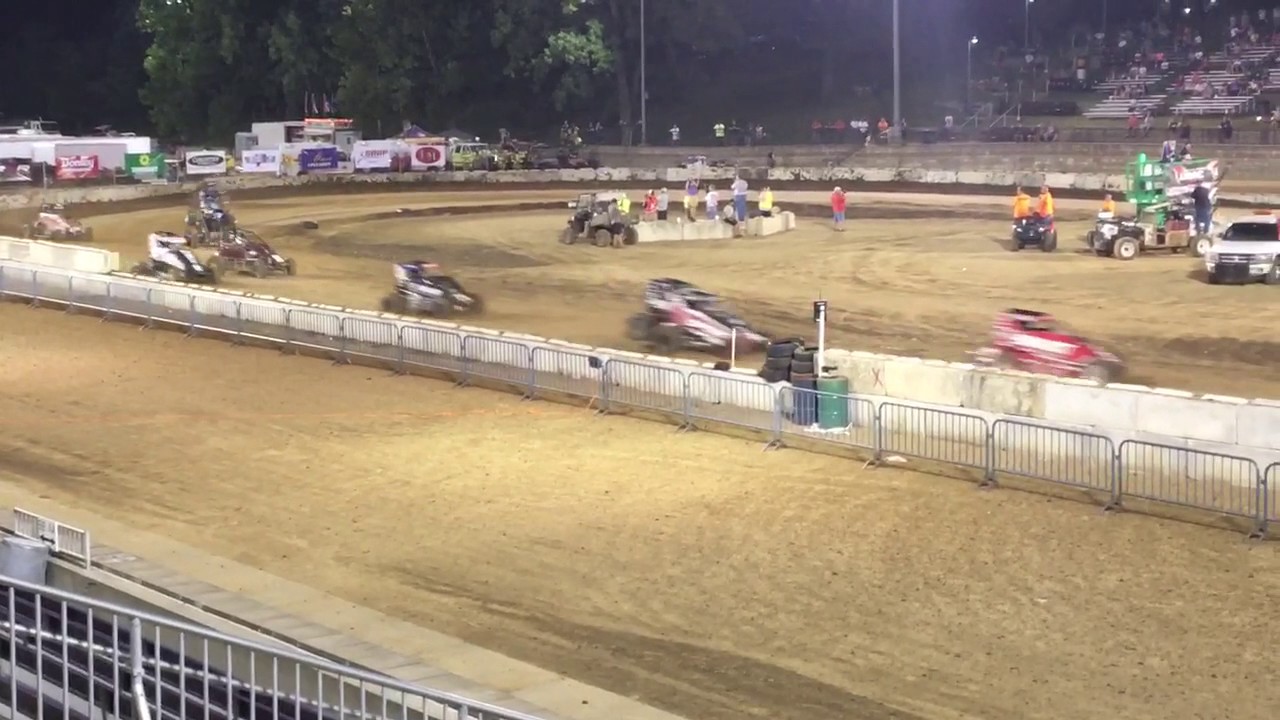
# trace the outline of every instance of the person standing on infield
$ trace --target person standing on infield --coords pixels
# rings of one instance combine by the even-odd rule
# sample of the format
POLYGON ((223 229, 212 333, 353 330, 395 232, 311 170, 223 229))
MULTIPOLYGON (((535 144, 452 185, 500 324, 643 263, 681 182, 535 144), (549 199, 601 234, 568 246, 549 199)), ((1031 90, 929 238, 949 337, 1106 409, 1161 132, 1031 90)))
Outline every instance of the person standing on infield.
POLYGON ((846 207, 846 195, 840 186, 836 186, 831 196, 831 205, 833 216, 833 225, 835 230, 840 231, 844 230, 846 207))
POLYGON ((741 223, 746 221, 747 217, 748 182, 740 176, 737 176, 731 185, 733 196, 733 203, 737 221, 741 223))

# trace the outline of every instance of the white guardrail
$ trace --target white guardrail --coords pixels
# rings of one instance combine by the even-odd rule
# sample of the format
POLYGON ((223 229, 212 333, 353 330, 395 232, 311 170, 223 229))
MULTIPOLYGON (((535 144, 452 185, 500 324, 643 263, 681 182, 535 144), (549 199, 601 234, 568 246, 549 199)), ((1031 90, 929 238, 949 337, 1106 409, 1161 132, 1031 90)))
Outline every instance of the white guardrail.
POLYGON ((67 268, 89 273, 106 273, 118 271, 120 267, 119 253, 95 248, 57 243, 45 241, 0 237, 0 260, 10 260, 38 265, 67 268))
MULTIPOLYGON (((119 275, 106 276, 0 260, 0 297, 95 311, 107 317, 229 339, 267 341, 291 352, 306 348, 340 361, 378 364, 404 373, 426 368, 455 378, 460 384, 494 383, 535 398, 575 398, 610 414, 638 411, 661 414, 688 428, 734 426, 754 431, 771 447, 815 443, 860 451, 876 462, 900 455, 974 469, 988 485, 1007 475, 1030 478, 1091 490, 1113 507, 1132 497, 1244 519, 1251 532, 1262 533, 1270 521, 1280 520, 1277 495, 1269 489, 1280 480, 1280 454, 1236 446, 1205 448, 1188 439, 935 404, 943 397, 915 400, 879 395, 837 395, 766 383, 750 371, 719 371, 697 362, 587 346, 518 334, 119 275), (819 414, 845 418, 843 427, 820 428, 819 414)), ((946 386, 945 374, 969 367, 900 358, 879 367, 879 375, 893 388, 946 386), (899 361, 918 369, 917 382, 903 376, 899 361)), ((1030 376, 1035 382, 1082 393, 1067 404, 1094 403, 1096 414, 1121 413, 1123 391, 1071 383, 1057 383, 1030 376)), ((1006 376, 968 368, 969 376, 997 386, 1006 376)), ((870 387, 854 372, 854 387, 870 387)), ((1027 379, 1009 375, 1010 384, 1027 379)), ((864 364, 858 372, 877 370, 864 364)))
POLYGON ((76 560, 86 569, 91 567, 91 542, 89 532, 17 507, 13 511, 13 535, 20 537, 41 542, 48 546, 54 554, 76 560))

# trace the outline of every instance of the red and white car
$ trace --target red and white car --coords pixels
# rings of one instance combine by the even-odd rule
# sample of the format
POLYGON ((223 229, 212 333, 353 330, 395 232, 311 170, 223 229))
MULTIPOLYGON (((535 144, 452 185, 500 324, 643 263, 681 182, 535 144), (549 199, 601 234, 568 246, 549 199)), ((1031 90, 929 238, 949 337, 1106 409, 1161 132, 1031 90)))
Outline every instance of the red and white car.
POLYGON ((31 239, 53 240, 57 241, 70 240, 85 242, 92 241, 93 237, 92 228, 85 226, 82 222, 68 217, 63 204, 47 204, 42 205, 35 221, 24 226, 24 237, 31 239))
POLYGON ((1103 384, 1116 381, 1124 374, 1124 363, 1120 358, 1060 324, 1049 314, 1033 310, 1011 309, 997 315, 992 326, 991 344, 973 353, 977 363, 1003 368, 1063 377, 1086 379, 1103 384))

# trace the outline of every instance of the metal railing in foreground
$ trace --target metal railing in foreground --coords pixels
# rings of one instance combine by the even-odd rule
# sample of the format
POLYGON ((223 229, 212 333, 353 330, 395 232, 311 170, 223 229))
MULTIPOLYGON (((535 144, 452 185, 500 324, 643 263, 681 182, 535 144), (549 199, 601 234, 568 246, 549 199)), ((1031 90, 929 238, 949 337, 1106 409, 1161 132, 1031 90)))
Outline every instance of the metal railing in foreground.
POLYGON ((639 360, 621 359, 430 326, 233 296, 216 296, 180 286, 150 286, 134 280, 90 279, 0 266, 0 297, 55 303, 69 311, 93 307, 105 317, 178 328, 189 334, 272 342, 286 352, 306 348, 340 362, 371 362, 403 373, 419 367, 445 374, 463 385, 482 381, 497 382, 529 398, 573 397, 611 414, 639 411, 666 416, 685 428, 732 426, 758 432, 770 448, 805 440, 808 446, 860 451, 874 461, 901 456, 973 469, 988 486, 1004 475, 1083 489, 1102 496, 1107 507, 1119 508, 1127 498, 1201 510, 1246 521, 1251 535, 1262 535, 1280 516, 1276 493, 1269 491, 1280 475, 1273 464, 1266 473, 1252 458, 1185 447, 1172 437, 1166 442, 1123 440, 1031 419, 1007 418, 893 401, 768 385, 739 375, 639 360))
POLYGON ((282 649, 263 646, 175 620, 0 576, 0 703, 11 716, 97 719, 232 720, 244 718, 314 720, 538 720, 530 716, 449 694, 422 689, 388 677, 282 649))

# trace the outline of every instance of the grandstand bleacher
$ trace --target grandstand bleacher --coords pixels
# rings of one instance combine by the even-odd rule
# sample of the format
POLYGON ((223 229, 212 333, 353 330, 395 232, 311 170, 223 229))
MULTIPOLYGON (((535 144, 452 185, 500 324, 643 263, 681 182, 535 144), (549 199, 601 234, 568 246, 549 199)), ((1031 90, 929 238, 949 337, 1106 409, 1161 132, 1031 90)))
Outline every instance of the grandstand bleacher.
POLYGON ((1246 113, 1252 109, 1255 102, 1253 96, 1221 96, 1213 98, 1191 98, 1180 101, 1173 106, 1174 111, 1183 115, 1218 115, 1229 114, 1236 115, 1246 113))
POLYGON ((265 720, 376 720, 393 717, 405 720, 537 720, 530 716, 443 694, 418 690, 388 678, 266 648, 160 618, 140 619, 141 614, 0 576, 0 683, 0 717, 11 720, 57 717, 73 720, 238 720, 251 718, 265 720))
POLYGON ((1150 111, 1155 112, 1162 106, 1167 98, 1166 94, 1155 94, 1136 99, 1122 98, 1108 98, 1084 111, 1083 116, 1090 119, 1120 119, 1127 118, 1133 110, 1140 114, 1150 111))

